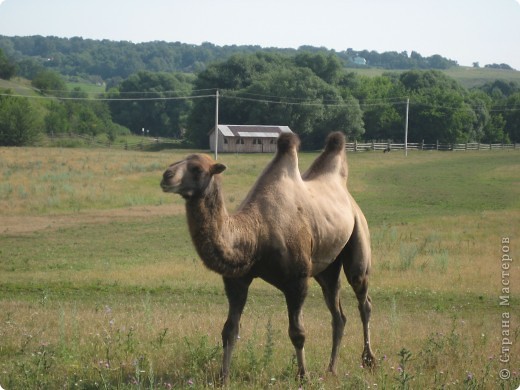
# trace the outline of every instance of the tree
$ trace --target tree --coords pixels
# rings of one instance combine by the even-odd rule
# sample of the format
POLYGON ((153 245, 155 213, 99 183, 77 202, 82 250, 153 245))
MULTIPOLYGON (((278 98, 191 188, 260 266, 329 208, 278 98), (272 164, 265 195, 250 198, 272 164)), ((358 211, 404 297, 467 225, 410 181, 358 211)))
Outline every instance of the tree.
POLYGON ((518 142, 520 138, 519 130, 520 126, 520 98, 520 84, 517 82, 509 82, 502 80, 496 80, 493 82, 487 83, 477 89, 474 93, 484 93, 488 102, 488 109, 490 113, 490 119, 484 129, 484 135, 482 139, 485 142, 518 142))
MULTIPOLYGON (((357 101, 352 95, 347 94, 343 96, 338 87, 327 82, 323 79, 339 78, 334 71, 326 72, 335 66, 327 66, 328 58, 306 54, 295 61, 275 55, 256 54, 248 56, 234 57, 226 62, 213 65, 199 75, 195 83, 195 89, 219 88, 223 93, 219 109, 219 123, 242 124, 266 124, 287 125, 301 136, 302 147, 310 149, 321 147, 324 134, 334 130, 341 130, 352 138, 356 138, 364 132, 361 110, 357 101)), ((189 117, 189 139, 199 146, 208 147, 207 133, 214 125, 214 99, 200 99, 195 102, 189 117)))
POLYGON ((485 68, 499 69, 506 70, 514 70, 510 65, 503 63, 499 64, 493 63, 494 64, 489 64, 485 65, 485 68))
POLYGON ((424 140, 429 143, 438 142, 466 142, 470 140, 470 136, 475 132, 473 126, 476 121, 476 115, 469 104, 464 101, 466 90, 454 80, 440 72, 432 70, 428 71, 411 71, 403 73, 399 78, 410 98, 409 133, 409 141, 420 142, 424 140))
POLYGON ((39 131, 38 118, 28 99, 24 98, 9 96, 0 96, 0 146, 19 146, 30 145, 37 138, 39 131))
MULTIPOLYGON (((515 142, 520 142, 520 92, 517 92, 508 97, 505 103, 503 115, 505 122, 504 131, 508 137, 510 141, 515 142)), ((507 139, 502 140, 507 142, 507 139)))
POLYGON ((363 118, 365 130, 364 138, 368 140, 403 139, 404 117, 405 112, 404 105, 406 98, 406 94, 401 84, 391 75, 385 74, 382 76, 371 77, 363 76, 358 76, 357 82, 351 83, 348 89, 352 91, 352 93, 359 101, 363 111, 363 118))
POLYGON ((153 73, 149 72, 140 72, 123 81, 116 90, 111 91, 110 96, 120 98, 136 98, 136 101, 112 101, 109 105, 115 122, 127 127, 136 134, 140 134, 143 128, 150 131, 151 135, 157 136, 180 137, 183 130, 186 126, 186 117, 193 103, 187 97, 191 94, 192 86, 190 77, 182 74, 153 73), (158 100, 146 100, 154 98, 158 100))
POLYGON ((50 70, 44 70, 39 73, 36 76, 32 81, 32 86, 38 89, 43 93, 50 94, 56 96, 60 96, 66 89, 66 84, 58 73, 50 70))
POLYGON ((67 115, 67 111, 63 103, 52 101, 49 106, 48 112, 44 119, 45 132, 50 135, 65 133, 69 130, 69 121, 67 115))
POLYGON ((492 105, 492 101, 490 97, 480 90, 474 90, 469 93, 465 100, 471 107, 475 115, 475 120, 473 124, 473 130, 471 134, 469 134, 469 139, 473 141, 483 141, 485 138, 489 140, 489 134, 487 134, 486 130, 490 124, 491 116, 489 111, 492 105))
POLYGON ((483 91, 495 100, 506 98, 515 93, 520 92, 520 83, 511 81, 500 80, 496 80, 493 82, 489 82, 478 88, 483 91))
MULTIPOLYGON (((258 53, 253 55, 240 55, 232 56, 228 61, 210 64, 207 69, 197 75, 193 85, 195 90, 213 91, 219 89, 226 91, 236 91, 248 88, 259 76, 272 70, 282 68, 289 60, 278 55, 258 53)), ((208 131, 214 126, 215 110, 215 99, 196 99, 187 119, 188 132, 187 137, 192 143, 200 147, 208 147, 208 131)), ((233 110, 234 103, 230 99, 221 108, 220 123, 245 123, 243 115, 247 115, 247 111, 242 111, 238 108, 233 110)))
POLYGON ((1 48, 0 51, 0 79, 10 80, 16 73, 16 67, 5 55, 1 48))
POLYGON ((330 84, 334 84, 338 82, 342 74, 343 69, 343 65, 335 54, 331 53, 327 55, 323 53, 303 53, 296 55, 294 60, 296 65, 300 67, 305 67, 310 69, 319 77, 330 84))
POLYGON ((278 124, 287 125, 301 137, 303 149, 315 149, 321 147, 325 135, 332 131, 342 131, 354 140, 364 132, 361 110, 356 99, 350 95, 344 99, 337 88, 326 83, 307 68, 289 67, 267 73, 257 79, 250 87, 238 92, 238 95, 251 96, 258 96, 260 101, 243 100, 237 102, 227 109, 225 115, 229 115, 229 119, 237 121, 231 123, 262 124, 278 124), (277 97, 274 102, 261 101, 263 96, 277 97), (237 118, 233 113, 241 113, 241 118, 237 118))
POLYGON ((498 114, 491 115, 489 120, 486 124, 483 130, 483 134, 480 140, 481 142, 490 143, 503 142, 507 140, 507 136, 504 132, 504 128, 506 124, 506 122, 503 117, 502 113, 496 113, 498 114))

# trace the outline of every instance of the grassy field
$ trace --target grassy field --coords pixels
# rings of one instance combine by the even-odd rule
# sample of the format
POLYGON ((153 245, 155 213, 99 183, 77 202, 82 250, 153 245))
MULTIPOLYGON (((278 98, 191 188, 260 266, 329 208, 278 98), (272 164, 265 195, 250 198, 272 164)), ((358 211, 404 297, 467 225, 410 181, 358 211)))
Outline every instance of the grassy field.
MULTIPOLYGON (((186 150, 150 153, 113 150, 40 148, 0 148, 0 386, 7 389, 102 388, 137 389, 214 388, 221 358, 220 333, 228 309, 220 277, 204 268, 193 248, 187 230, 182 199, 161 192, 158 184, 165 166, 187 154, 186 150)), ((342 289, 342 303, 349 320, 341 349, 337 377, 325 374, 331 343, 330 318, 317 283, 312 281, 304 308, 310 378, 303 388, 316 389, 445 389, 516 389, 520 383, 520 269, 518 255, 520 216, 520 156, 518 151, 416 152, 405 158, 401 153, 349 153, 349 186, 368 218, 372 233, 373 269, 370 289, 373 301, 372 341, 379 365, 372 371, 361 368, 362 331, 353 293, 347 286, 342 289), (503 238, 508 238, 512 264, 506 277, 502 273, 503 238), (499 306, 504 281, 511 283, 509 306, 499 306), (508 364, 500 361, 504 338, 511 342, 508 364), (507 369, 511 376, 507 381, 499 377, 507 369), (511 317, 503 328, 503 312, 511 317)), ((287 317, 282 294, 262 281, 254 281, 243 317, 240 338, 232 365, 231 388, 298 388, 293 350, 287 334, 287 317)), ((228 165, 223 185, 229 210, 238 205, 271 155, 221 155, 219 160, 228 165)), ((303 172, 316 155, 302 152, 299 163, 303 172)))
POLYGON ((29 80, 24 79, 16 77, 11 80, 6 80, 0 79, 0 90, 10 90, 13 94, 25 96, 30 97, 38 96, 37 91, 33 89, 29 80))

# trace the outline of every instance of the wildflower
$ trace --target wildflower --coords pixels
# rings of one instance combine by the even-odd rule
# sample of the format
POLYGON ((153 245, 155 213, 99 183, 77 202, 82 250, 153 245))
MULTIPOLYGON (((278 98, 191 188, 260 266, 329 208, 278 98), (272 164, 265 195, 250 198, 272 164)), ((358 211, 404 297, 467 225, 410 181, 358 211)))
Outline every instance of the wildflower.
POLYGON ((470 372, 468 372, 467 375, 467 380, 470 381, 473 379, 473 374, 470 372))
POLYGON ((190 386, 193 386, 194 385, 194 381, 191 379, 189 379, 187 383, 189 387, 190 386))

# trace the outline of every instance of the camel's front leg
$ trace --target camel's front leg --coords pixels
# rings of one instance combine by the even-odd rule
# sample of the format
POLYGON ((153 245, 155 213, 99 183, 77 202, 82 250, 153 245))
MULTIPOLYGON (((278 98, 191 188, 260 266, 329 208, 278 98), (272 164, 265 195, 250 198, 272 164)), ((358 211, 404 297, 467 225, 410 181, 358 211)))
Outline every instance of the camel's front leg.
POLYGON ((283 290, 285 295, 288 309, 289 323, 289 336, 295 349, 298 367, 298 376, 301 380, 306 377, 306 368, 304 347, 305 339, 305 332, 302 319, 302 308, 307 292, 307 278, 302 278, 286 285, 283 290))
POLYGON ((225 289, 229 304, 229 308, 227 320, 224 325, 222 332, 223 352, 223 356, 221 374, 221 379, 223 383, 228 383, 232 353, 238 337, 240 319, 247 299, 248 289, 252 280, 251 278, 229 278, 223 277, 225 289))

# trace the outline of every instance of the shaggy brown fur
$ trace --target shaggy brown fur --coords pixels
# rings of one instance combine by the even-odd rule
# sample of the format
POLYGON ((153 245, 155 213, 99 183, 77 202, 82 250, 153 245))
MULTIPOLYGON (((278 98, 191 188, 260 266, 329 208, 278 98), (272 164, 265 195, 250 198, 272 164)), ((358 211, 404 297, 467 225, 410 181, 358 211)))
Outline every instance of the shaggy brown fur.
POLYGON ((364 332, 363 364, 371 366, 376 362, 370 346, 369 325, 371 302, 368 292, 368 277, 371 259, 369 232, 365 217, 347 189, 346 182, 348 173, 343 134, 334 132, 328 137, 325 149, 306 172, 301 176, 298 166, 299 139, 295 134, 290 133, 279 136, 277 153, 262 173, 234 215, 229 214, 224 204, 220 175, 227 167, 213 161, 209 156, 196 154, 172 165, 164 172, 161 186, 165 192, 177 193, 185 198, 189 229, 197 252, 208 268, 222 275, 229 304, 229 314, 222 333, 224 351, 222 369, 222 380, 228 380, 232 351, 238 335, 240 317, 246 302, 249 285, 255 277, 260 277, 281 290, 285 295, 289 317, 289 335, 296 351, 299 377, 304 377, 306 372, 304 348, 305 334, 302 321, 302 306, 307 293, 308 278, 314 277, 320 285, 332 317, 333 342, 329 370, 335 373, 338 352, 346 321, 339 299, 341 267, 357 296, 364 332))

